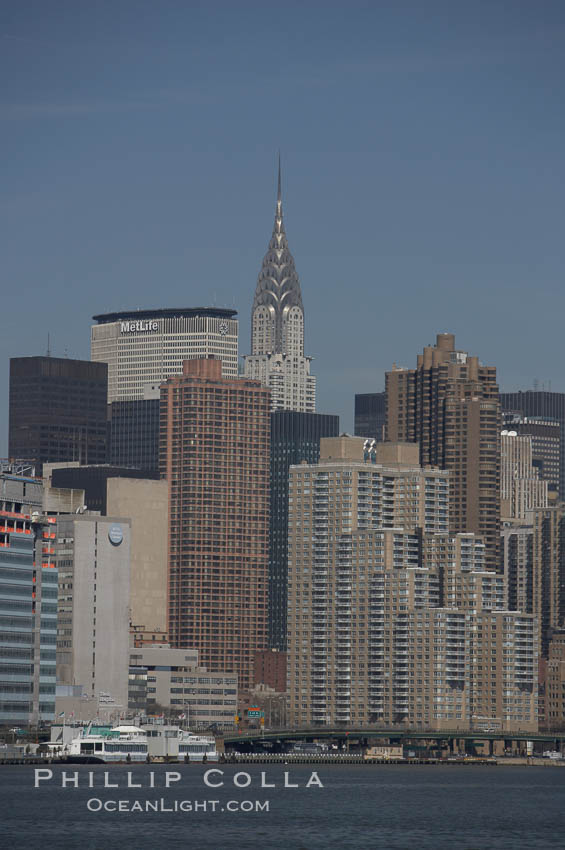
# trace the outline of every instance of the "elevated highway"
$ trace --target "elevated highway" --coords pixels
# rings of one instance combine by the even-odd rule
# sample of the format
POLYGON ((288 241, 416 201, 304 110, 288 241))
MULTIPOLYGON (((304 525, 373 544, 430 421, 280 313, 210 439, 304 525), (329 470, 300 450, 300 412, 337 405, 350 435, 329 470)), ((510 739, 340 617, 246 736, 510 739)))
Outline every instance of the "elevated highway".
POLYGON ((536 751, 549 750, 565 752, 565 731, 555 732, 534 732, 519 730, 510 731, 496 730, 443 730, 384 728, 349 728, 310 728, 253 730, 224 734, 224 746, 227 751, 233 750, 244 752, 265 748, 274 751, 282 751, 292 744, 317 742, 335 744, 341 749, 347 750, 351 747, 366 747, 381 744, 397 744, 438 751, 445 749, 455 753, 478 746, 486 747, 491 754, 496 747, 515 752, 526 752, 526 742, 531 742, 536 751))

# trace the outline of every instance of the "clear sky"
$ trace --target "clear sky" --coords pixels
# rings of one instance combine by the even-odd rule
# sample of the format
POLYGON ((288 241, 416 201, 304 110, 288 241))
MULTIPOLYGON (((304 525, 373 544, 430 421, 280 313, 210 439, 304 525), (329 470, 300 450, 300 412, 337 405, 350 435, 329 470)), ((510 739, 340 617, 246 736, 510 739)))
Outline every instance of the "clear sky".
POLYGON ((318 411, 342 415, 342 430, 352 430, 354 393, 383 389, 384 371, 394 363, 413 366, 417 353, 441 331, 456 332, 456 344, 498 368, 500 386, 507 390, 532 387, 534 380, 565 392, 564 336, 565 6, 561 0, 428 0, 205 2, 186 0, 3 0, 0 17, 1 140, 0 237, 2 246, 0 455, 7 453, 8 357, 45 353, 49 331, 53 355, 88 358, 91 315, 121 308, 218 305, 237 308, 240 315, 240 353, 249 353, 250 303, 272 228, 276 187, 276 150, 281 147, 286 231, 301 281, 306 321, 306 349, 318 379, 318 411))

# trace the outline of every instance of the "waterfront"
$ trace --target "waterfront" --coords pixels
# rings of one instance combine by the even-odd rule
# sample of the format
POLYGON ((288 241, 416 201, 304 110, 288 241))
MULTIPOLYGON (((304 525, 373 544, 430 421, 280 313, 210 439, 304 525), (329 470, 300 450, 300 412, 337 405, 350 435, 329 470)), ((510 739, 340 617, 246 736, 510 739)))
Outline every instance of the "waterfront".
POLYGON ((203 777, 209 766, 197 765, 152 766, 156 786, 150 789, 147 766, 112 766, 108 780, 119 788, 104 788, 102 778, 107 766, 66 766, 68 777, 78 771, 79 787, 61 788, 62 766, 53 766, 53 779, 34 788, 34 767, 13 766, 0 771, 3 844, 15 849, 40 845, 43 850, 115 850, 151 850, 156 847, 186 848, 304 850, 332 847, 354 850, 366 848, 444 850, 539 850, 562 847, 565 824, 565 771, 543 767, 431 766, 315 766, 324 787, 305 787, 312 772, 307 766, 220 766, 224 773, 209 778, 220 787, 206 786, 203 777), (96 811, 86 803, 94 799, 104 803, 129 801, 129 811, 96 811), (174 802, 217 802, 203 810, 172 811, 174 802), (131 811, 132 802, 162 801, 165 809, 131 811), (241 811, 242 801, 269 803, 269 810, 241 811), (238 773, 249 775, 248 787, 234 787, 233 778, 238 773), (166 770, 181 774, 166 787, 166 770), (290 772, 289 781, 299 788, 285 788, 285 770, 290 772), (128 770, 133 783, 143 787, 126 788, 128 770), (261 772, 266 770, 265 782, 276 787, 261 787, 261 772), (93 788, 88 788, 88 771, 93 771, 93 788), (237 805, 239 810, 228 811, 230 801, 237 805))

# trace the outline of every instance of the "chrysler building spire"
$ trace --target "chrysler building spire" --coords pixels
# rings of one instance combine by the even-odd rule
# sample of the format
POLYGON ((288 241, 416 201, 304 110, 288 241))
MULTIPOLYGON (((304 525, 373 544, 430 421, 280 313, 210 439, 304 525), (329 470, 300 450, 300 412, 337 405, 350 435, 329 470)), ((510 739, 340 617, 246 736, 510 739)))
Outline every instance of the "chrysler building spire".
POLYGON ((300 284, 293 257, 289 250, 284 225, 281 184, 281 168, 279 155, 278 178, 278 188, 273 231, 267 252, 264 257, 258 278, 252 310, 252 354, 264 354, 277 353, 281 354, 296 353, 303 355, 304 318, 300 284))
POLYGON ((299 410, 312 412, 315 408, 315 378, 309 374, 311 358, 304 357, 304 315, 300 284, 293 257, 289 249, 284 224, 282 198, 281 166, 279 153, 277 198, 273 231, 258 277, 252 309, 251 355, 245 358, 245 373, 247 377, 252 377, 271 387, 273 409, 299 410))

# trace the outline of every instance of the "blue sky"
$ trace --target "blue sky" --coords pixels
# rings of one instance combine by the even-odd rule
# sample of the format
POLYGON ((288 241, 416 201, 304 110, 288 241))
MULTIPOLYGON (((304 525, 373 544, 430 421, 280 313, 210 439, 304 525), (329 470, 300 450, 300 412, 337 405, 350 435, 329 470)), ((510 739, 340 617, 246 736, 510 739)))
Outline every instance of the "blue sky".
POLYGON ((500 386, 508 390, 540 384, 565 391, 563 324, 565 293, 563 285, 565 6, 552 0, 447 2, 189 2, 4 0, 0 17, 0 136, 3 150, 0 207, 2 262, 0 455, 7 453, 8 357, 44 353, 50 331, 52 354, 88 358, 91 315, 119 308, 216 305, 235 307, 240 313, 240 353, 249 350, 249 316, 257 274, 271 233, 276 189, 276 150, 281 147, 286 230, 302 285, 306 319, 306 348, 318 379, 318 410, 342 415, 342 429, 352 429, 353 395, 383 388, 384 372, 393 362, 413 366, 417 353, 441 331, 454 331, 458 345, 498 368, 500 386))

